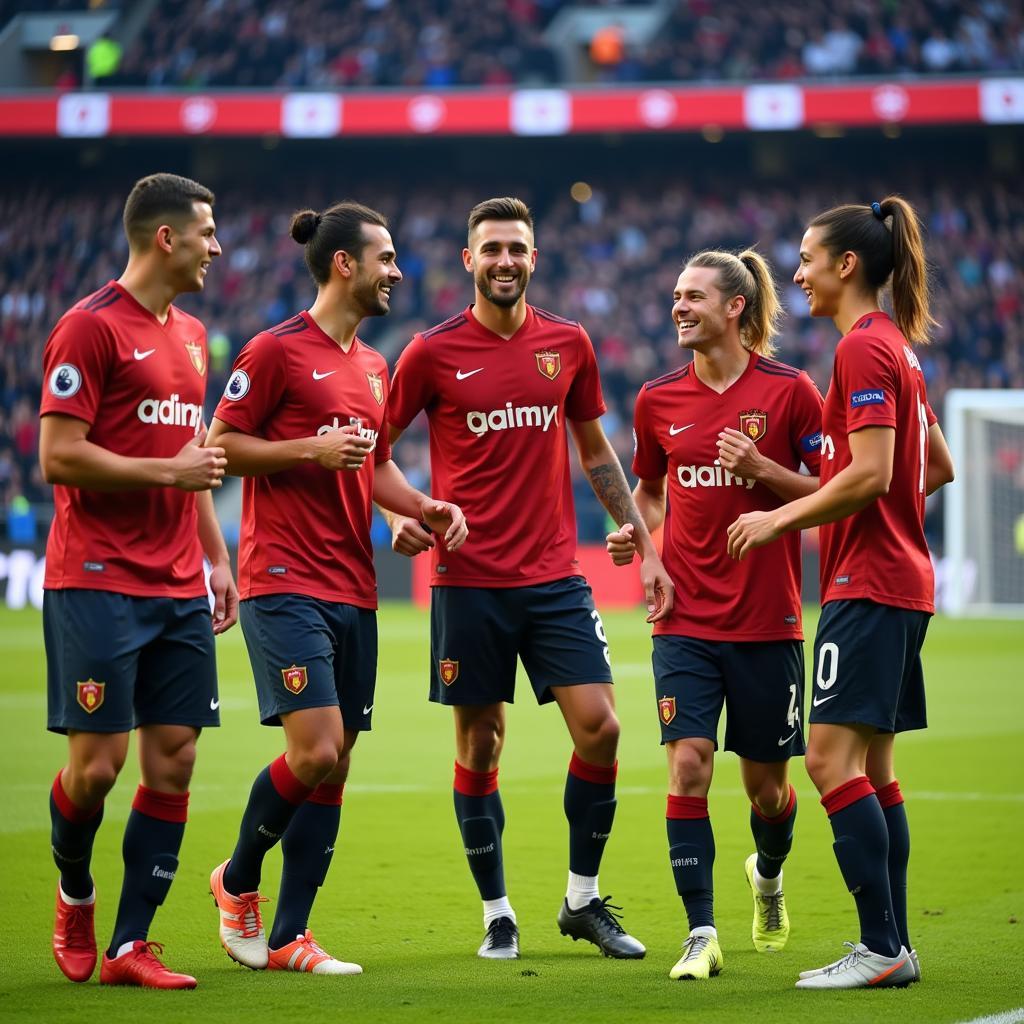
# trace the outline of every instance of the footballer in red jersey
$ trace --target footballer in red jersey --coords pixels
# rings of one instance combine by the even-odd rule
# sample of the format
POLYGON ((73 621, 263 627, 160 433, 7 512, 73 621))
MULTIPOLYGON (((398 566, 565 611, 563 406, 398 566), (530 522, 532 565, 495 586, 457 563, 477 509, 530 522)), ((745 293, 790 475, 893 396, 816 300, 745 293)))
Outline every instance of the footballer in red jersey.
MULTIPOLYGON (((666 816, 671 868, 688 917, 689 933, 671 978, 704 980, 721 972, 723 961, 714 920, 712 871, 715 849, 707 802, 721 708, 727 707, 726 748, 739 754, 742 780, 751 802, 750 824, 756 850, 744 864, 754 903, 752 938, 757 951, 779 951, 786 943, 790 927, 782 890, 782 868, 792 844, 797 798, 788 778, 788 758, 803 753, 803 659, 799 533, 760 551, 750 562, 732 562, 723 539, 726 526, 745 511, 774 508, 816 488, 821 438, 821 396, 805 373, 770 358, 781 309, 769 266, 757 252, 704 251, 689 258, 677 282, 671 309, 680 347, 693 353, 691 363, 644 386, 635 402, 635 501, 651 532, 664 523, 663 560, 677 590, 673 613, 655 624, 653 658, 657 712, 670 767, 666 816)), ((609 551, 617 565, 633 561, 632 528, 626 527, 608 536, 609 551)))
POLYGON ((196 979, 168 971, 154 955, 147 931, 174 878, 185 823, 195 746, 201 727, 219 725, 214 639, 237 619, 237 595, 224 542, 215 518, 210 489, 220 486, 225 464, 223 449, 202 446, 207 362, 206 331, 199 321, 171 304, 178 293, 202 290, 208 266, 220 253, 212 212, 213 194, 196 182, 170 174, 154 174, 137 182, 124 207, 130 259, 122 276, 84 299, 61 318, 45 346, 39 458, 44 476, 54 487, 55 515, 47 546, 44 605, 49 697, 48 729, 69 735, 69 762, 54 781, 50 801, 53 855, 60 872, 53 948, 60 969, 75 982, 89 979, 97 958, 93 924, 95 894, 89 861, 104 802, 126 758, 130 733, 137 729, 142 778, 125 831, 123 850, 125 872, 113 938, 103 958, 100 982, 160 988, 194 988, 196 979), (213 565, 210 583, 215 599, 212 625, 203 568, 204 552, 213 565))
POLYGON ((902 986, 920 979, 920 964, 908 933, 906 900, 909 830, 894 763, 895 733, 926 727, 921 651, 933 605, 934 582, 923 527, 925 497, 952 479, 953 466, 943 435, 928 405, 924 377, 911 343, 925 343, 931 325, 925 257, 916 211, 904 199, 894 196, 867 206, 843 205, 816 216, 804 234, 795 281, 806 292, 812 316, 831 318, 841 334, 823 414, 821 490, 772 511, 741 514, 728 530, 730 553, 740 559, 791 530, 820 525, 822 610, 815 643, 815 672, 806 765, 829 816, 840 870, 856 902, 862 932, 851 953, 826 967, 802 973, 799 989, 902 986), (880 291, 891 281, 893 317, 880 310, 880 291))
POLYGON ((652 620, 671 612, 672 586, 629 494, 623 471, 598 421, 605 410, 593 345, 581 325, 527 304, 525 294, 537 260, 530 210, 516 198, 497 198, 478 204, 470 213, 463 267, 474 277, 474 304, 436 327, 415 336, 397 363, 389 412, 393 440, 424 409, 428 417, 433 487, 440 496, 460 503, 473 525, 472 543, 454 553, 440 550, 414 519, 392 518, 394 549, 411 556, 433 546, 431 626, 431 700, 453 706, 456 726, 455 806, 465 852, 484 905, 485 939, 477 954, 490 959, 518 958, 518 928, 505 886, 501 842, 504 816, 496 779, 505 730, 505 703, 513 701, 517 659, 521 658, 539 703, 558 702, 574 743, 564 801, 570 831, 569 884, 557 921, 562 933, 594 942, 609 957, 640 958, 645 948, 624 931, 598 892, 598 868, 614 815, 618 722, 614 714, 609 653, 601 619, 576 561, 576 534, 567 440, 571 437, 594 490, 617 523, 633 522, 643 559, 642 575, 652 620))
POLYGON ((305 210, 292 218, 291 235, 301 245, 319 294, 311 308, 256 336, 239 353, 211 426, 209 442, 224 445, 230 473, 245 477, 239 554, 242 625, 254 673, 262 724, 283 726, 288 749, 255 778, 234 853, 212 873, 211 888, 220 911, 220 938, 229 956, 247 966, 322 974, 359 974, 362 968, 324 953, 307 926, 317 889, 325 881, 338 834, 343 790, 358 732, 370 729, 377 661, 376 588, 370 537, 372 503, 427 523, 454 554, 468 533, 459 507, 434 500, 411 487, 391 459, 388 431, 388 371, 385 359, 355 336, 361 319, 389 312, 391 288, 402 279, 385 217, 361 204, 343 201, 320 213, 305 210), (281 889, 269 942, 262 926, 258 888, 264 856, 280 840, 283 854, 281 889))

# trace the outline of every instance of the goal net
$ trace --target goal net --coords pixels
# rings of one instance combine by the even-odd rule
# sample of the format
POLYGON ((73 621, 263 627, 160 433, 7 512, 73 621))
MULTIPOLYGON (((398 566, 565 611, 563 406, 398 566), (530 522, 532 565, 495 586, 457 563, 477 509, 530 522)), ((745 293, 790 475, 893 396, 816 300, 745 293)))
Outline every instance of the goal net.
POLYGON ((946 489, 945 528, 945 562, 942 568, 941 591, 944 609, 953 615, 1024 615, 1024 390, 954 389, 947 394, 943 426, 953 457, 957 479, 946 489))

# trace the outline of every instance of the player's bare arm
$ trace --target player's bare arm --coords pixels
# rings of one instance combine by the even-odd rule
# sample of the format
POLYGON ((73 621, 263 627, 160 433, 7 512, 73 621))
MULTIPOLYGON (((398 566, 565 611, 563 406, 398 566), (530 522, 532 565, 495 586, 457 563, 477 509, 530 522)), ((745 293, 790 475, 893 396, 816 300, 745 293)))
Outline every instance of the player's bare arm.
POLYGON ((74 417, 53 414, 42 417, 40 432, 40 462, 45 480, 50 483, 108 492, 157 487, 174 487, 188 491, 200 491, 221 486, 226 464, 224 449, 213 444, 204 444, 204 435, 200 434, 190 441, 172 458, 147 458, 122 456, 88 440, 90 424, 74 417))
POLYGON ((954 466, 952 456, 938 423, 931 425, 928 432, 929 456, 926 470, 925 489, 926 494, 930 495, 943 486, 954 481, 954 466))
MULTIPOLYGON (((640 480, 633 492, 633 498, 639 512, 649 532, 653 534, 664 522, 666 507, 666 476, 658 479, 640 480)), ((632 523, 627 523, 606 536, 606 546, 613 563, 619 566, 630 565, 637 551, 632 523)))
POLYGON ((891 480, 895 445, 895 429, 888 427, 868 427, 848 435, 852 462, 818 490, 771 511, 744 513, 728 528, 728 548, 730 556, 740 560, 752 549, 772 542, 785 532, 809 528, 836 521, 857 512, 888 491, 891 480))
POLYGON ((215 514, 212 494, 205 492, 197 496, 198 535, 204 552, 211 565, 209 585, 214 598, 213 619, 213 633, 219 635, 232 627, 237 622, 239 597, 232 571, 229 553, 215 514))
POLYGON ((320 435, 302 438, 272 441, 235 430, 230 424, 214 417, 206 443, 221 445, 227 457, 227 473, 236 476, 268 475, 311 462, 331 470, 359 470, 373 449, 373 441, 359 435, 359 427, 351 425, 320 435))
POLYGON ((782 500, 791 501, 814 492, 819 486, 819 477, 806 475, 789 469, 762 454, 753 440, 735 428, 725 428, 719 435, 717 443, 721 465, 736 476, 757 481, 767 487, 782 500))
POLYGON ((382 509, 392 513, 392 519, 405 518, 415 522, 421 533, 425 533, 419 523, 426 523, 435 534, 442 535, 445 548, 449 551, 457 550, 468 537, 468 528, 464 514, 459 506, 432 498, 412 487, 394 462, 389 460, 376 467, 374 481, 373 500, 382 509))
POLYGON ((620 463, 598 420, 580 422, 570 421, 582 468, 587 474, 596 495, 608 512, 619 525, 631 524, 636 547, 641 556, 641 578, 644 588, 649 621, 654 622, 665 618, 671 611, 674 599, 674 586, 663 566, 647 527, 634 501, 620 463))

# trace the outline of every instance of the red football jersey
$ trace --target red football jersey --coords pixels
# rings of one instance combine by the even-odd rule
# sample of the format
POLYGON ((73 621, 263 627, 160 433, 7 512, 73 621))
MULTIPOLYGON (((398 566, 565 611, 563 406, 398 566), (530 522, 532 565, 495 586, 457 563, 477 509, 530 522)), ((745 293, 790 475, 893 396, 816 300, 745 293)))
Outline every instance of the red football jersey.
MULTIPOLYGON (((163 325, 119 284, 113 281, 77 304, 60 319, 46 342, 40 415, 62 414, 90 423, 87 440, 125 457, 170 458, 202 430, 207 368, 206 331, 200 321, 172 305, 163 325)), ((51 589, 78 588, 105 590, 141 597, 197 597, 205 594, 195 495, 169 486, 110 492, 54 485, 55 514, 47 545, 44 587, 51 589)))
POLYGON ((645 385, 639 394, 634 411, 636 448, 632 471, 642 479, 655 480, 667 476, 667 509, 662 561, 677 590, 671 617, 655 624, 654 633, 717 641, 768 641, 802 639, 800 536, 796 531, 736 562, 727 552, 727 528, 741 513, 778 508, 784 502, 764 485, 737 477, 719 465, 717 439, 723 428, 736 428, 755 441, 760 453, 793 472, 803 463, 816 476, 820 459, 822 399, 812 380, 802 371, 754 354, 740 378, 721 395, 698 379, 692 364, 645 385))
POLYGON ((240 431, 272 441, 297 439, 323 434, 355 423, 363 436, 375 441, 375 450, 358 471, 332 471, 313 463, 272 474, 245 478, 239 553, 239 585, 241 599, 272 593, 296 593, 371 609, 378 607, 370 530, 375 465, 391 459, 387 430, 388 370, 383 357, 356 338, 347 353, 305 311, 250 340, 238 356, 215 416, 240 431))
POLYGON ((567 440, 566 417, 580 422, 597 419, 606 411, 592 342, 581 325, 528 305, 525 324, 508 340, 481 325, 470 307, 431 330, 415 335, 397 363, 388 417, 401 430, 424 408, 429 420, 433 495, 461 506, 470 525, 470 539, 453 554, 439 545, 433 549, 432 584, 483 587, 523 587, 581 574, 576 559, 576 529, 567 440))
POLYGON ((912 347, 885 312, 873 312, 861 318, 837 345, 832 380, 823 406, 822 485, 851 463, 848 434, 867 427, 890 427, 896 429, 892 479, 888 492, 853 515, 820 528, 822 604, 838 599, 866 598, 890 606, 934 612, 934 575, 923 528, 929 427, 937 420, 927 401, 924 377, 912 347))

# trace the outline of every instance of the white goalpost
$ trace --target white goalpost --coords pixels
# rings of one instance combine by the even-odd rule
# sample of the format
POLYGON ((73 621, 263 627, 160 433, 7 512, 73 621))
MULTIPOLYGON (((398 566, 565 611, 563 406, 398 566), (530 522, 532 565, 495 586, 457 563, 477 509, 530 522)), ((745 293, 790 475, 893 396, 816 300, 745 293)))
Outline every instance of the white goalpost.
POLYGON ((945 558, 942 565, 941 590, 944 610, 953 615, 993 615, 1024 616, 1024 390, 953 389, 946 396, 943 426, 955 465, 956 479, 945 491, 945 558))

